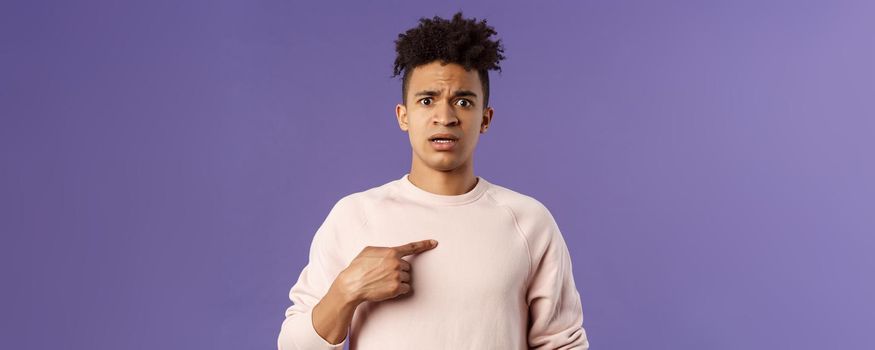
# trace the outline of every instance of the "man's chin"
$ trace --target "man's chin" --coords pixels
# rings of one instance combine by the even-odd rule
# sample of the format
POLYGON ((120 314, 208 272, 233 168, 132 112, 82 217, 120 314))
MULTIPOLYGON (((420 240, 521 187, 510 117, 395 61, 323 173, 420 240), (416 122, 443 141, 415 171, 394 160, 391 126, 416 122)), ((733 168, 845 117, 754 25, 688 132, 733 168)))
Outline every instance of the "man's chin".
POLYGON ((455 152, 436 152, 432 150, 427 150, 425 154, 420 154, 419 160, 421 164, 430 169, 443 172, 450 172, 464 165, 464 162, 461 155, 455 152))
POLYGON ((440 157, 444 159, 437 159, 426 163, 427 166, 432 169, 437 171, 448 172, 458 169, 463 164, 456 159, 457 158, 453 156, 451 157, 440 157))

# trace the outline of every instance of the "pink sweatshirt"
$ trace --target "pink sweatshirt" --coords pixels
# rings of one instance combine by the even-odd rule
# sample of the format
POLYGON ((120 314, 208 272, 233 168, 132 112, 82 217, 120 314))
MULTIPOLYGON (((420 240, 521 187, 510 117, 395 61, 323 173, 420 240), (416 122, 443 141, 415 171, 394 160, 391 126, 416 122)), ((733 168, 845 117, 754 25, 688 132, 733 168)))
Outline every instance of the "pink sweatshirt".
POLYGON ((588 340, 582 325, 583 318, 580 298, 574 282, 569 251, 552 214, 542 203, 531 197, 491 183, 479 176, 474 189, 461 195, 442 195, 431 193, 413 185, 406 174, 401 178, 370 189, 345 196, 335 204, 313 237, 308 262, 290 291, 291 306, 287 309, 278 338, 278 350, 342 349, 348 341, 350 350, 545 349, 588 349, 588 340), (411 263, 411 293, 378 302, 364 302, 356 309, 347 337, 339 344, 331 344, 316 332, 312 323, 311 310, 325 294, 338 274, 367 246, 396 246, 425 239, 435 239, 440 243, 434 249, 402 258, 411 263))

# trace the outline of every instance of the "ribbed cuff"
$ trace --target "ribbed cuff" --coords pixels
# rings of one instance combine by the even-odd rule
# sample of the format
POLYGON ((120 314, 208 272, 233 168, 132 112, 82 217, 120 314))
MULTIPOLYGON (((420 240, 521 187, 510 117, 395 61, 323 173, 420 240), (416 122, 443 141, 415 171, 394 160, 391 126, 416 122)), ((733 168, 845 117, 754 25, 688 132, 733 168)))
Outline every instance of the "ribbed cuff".
MULTIPOLYGON (((285 327, 284 336, 280 338, 280 344, 283 344, 283 338, 290 340, 294 345, 296 350, 342 350, 348 338, 348 333, 341 343, 337 344, 332 344, 320 336, 316 331, 312 321, 312 309, 310 311, 296 315, 287 319, 283 327, 285 327)), ((292 350, 290 349, 284 349, 281 345, 279 350, 292 350)))

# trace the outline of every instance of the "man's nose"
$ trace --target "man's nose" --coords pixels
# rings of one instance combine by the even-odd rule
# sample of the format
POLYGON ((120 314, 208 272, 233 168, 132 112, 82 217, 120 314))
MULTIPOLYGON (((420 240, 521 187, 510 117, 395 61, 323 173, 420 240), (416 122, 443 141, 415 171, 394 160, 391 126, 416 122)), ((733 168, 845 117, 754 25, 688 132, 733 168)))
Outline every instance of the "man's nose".
POLYGON ((456 115, 455 110, 447 103, 439 103, 434 110, 433 120, 435 124, 449 125, 453 125, 458 123, 458 119, 456 115))

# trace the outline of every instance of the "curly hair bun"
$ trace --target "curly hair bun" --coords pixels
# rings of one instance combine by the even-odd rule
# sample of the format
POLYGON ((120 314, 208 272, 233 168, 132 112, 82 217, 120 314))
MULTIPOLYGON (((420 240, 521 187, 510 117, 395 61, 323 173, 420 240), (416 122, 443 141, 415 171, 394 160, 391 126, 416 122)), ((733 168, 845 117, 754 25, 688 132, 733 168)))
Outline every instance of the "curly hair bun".
POLYGON ((484 102, 488 97, 488 70, 502 71, 499 62, 506 57, 502 54, 504 50, 500 39, 493 40, 489 38, 498 33, 488 24, 485 18, 479 21, 475 18, 469 19, 464 18, 460 10, 452 16, 450 20, 435 16, 431 19, 423 17, 419 19, 419 25, 400 34, 395 42, 397 55, 393 69, 393 78, 403 73, 402 94, 402 101, 405 97, 409 75, 415 67, 439 60, 449 63, 455 63, 463 66, 466 70, 475 69, 480 75, 484 91, 484 102))

